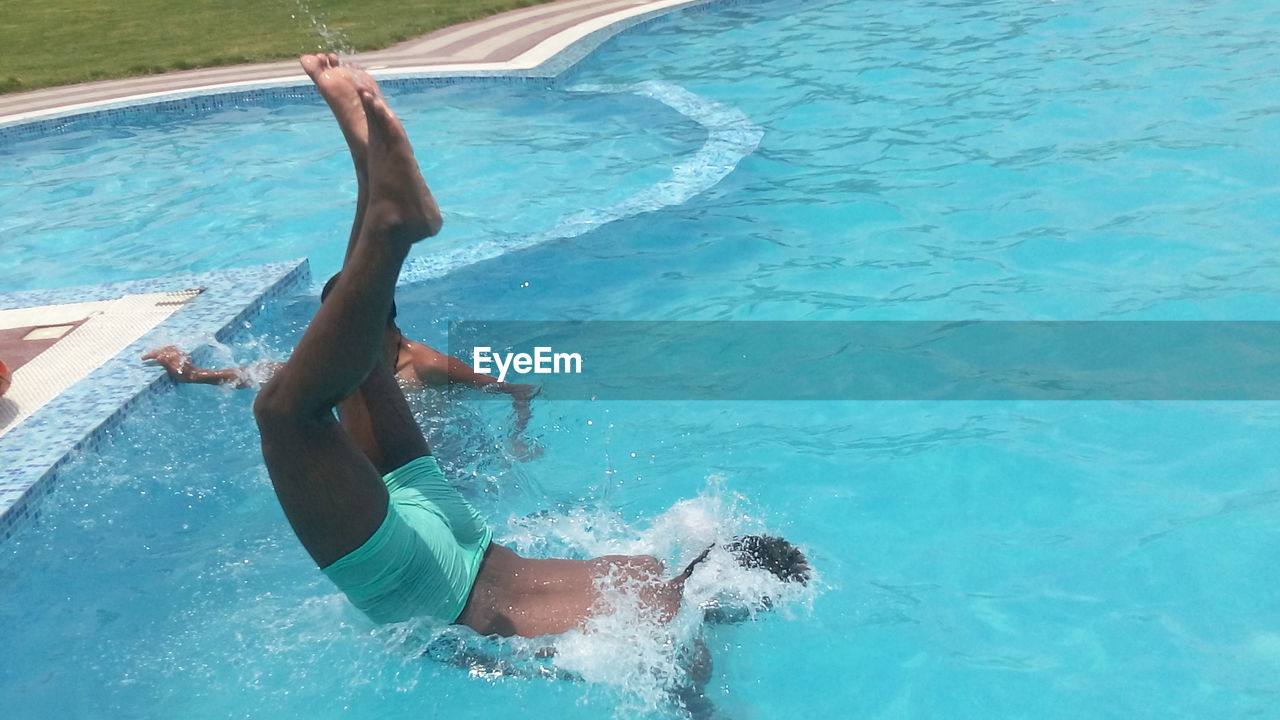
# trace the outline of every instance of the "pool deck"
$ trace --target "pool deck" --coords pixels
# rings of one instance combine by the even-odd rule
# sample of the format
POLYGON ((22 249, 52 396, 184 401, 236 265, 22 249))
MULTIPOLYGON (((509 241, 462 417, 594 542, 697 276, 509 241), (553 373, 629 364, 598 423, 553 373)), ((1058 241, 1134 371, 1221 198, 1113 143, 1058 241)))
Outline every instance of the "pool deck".
POLYGON ((0 400, 0 438, 50 401, 162 322, 200 293, 199 288, 187 288, 180 291, 125 295, 96 301, 0 310, 0 356, 12 370, 12 386, 0 400))
MULTIPOLYGON (((634 17, 702 3, 707 0, 562 0, 512 11, 446 28, 383 50, 357 53, 357 62, 376 75, 386 73, 430 73, 435 74, 518 71, 535 68, 583 38, 634 17)), ((308 82, 295 60, 278 62, 210 68, 123 79, 92 82, 0 96, 0 124, 33 120, 54 113, 92 109, 96 106, 202 89, 233 89, 239 86, 287 81, 308 82)))

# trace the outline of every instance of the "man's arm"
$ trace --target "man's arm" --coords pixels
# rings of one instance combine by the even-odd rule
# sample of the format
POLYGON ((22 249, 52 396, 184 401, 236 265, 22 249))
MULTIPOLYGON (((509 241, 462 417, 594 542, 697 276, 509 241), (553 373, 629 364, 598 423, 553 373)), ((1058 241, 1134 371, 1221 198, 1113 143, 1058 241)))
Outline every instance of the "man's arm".
POLYGON ((537 385, 501 382, 496 377, 478 372, 471 366, 458 358, 444 354, 424 344, 410 341, 414 370, 420 382, 429 386, 464 385, 488 392, 510 394, 516 404, 523 402, 527 406, 528 401, 538 394, 539 389, 537 385))
POLYGON ((509 394, 512 398, 512 406, 515 417, 509 436, 510 441, 517 454, 523 459, 531 459, 540 453, 540 448, 531 447, 522 437, 531 419, 531 400, 541 391, 538 385, 501 382, 495 377, 476 372, 473 367, 456 357, 446 356, 448 361, 447 376, 452 384, 465 384, 488 392, 509 394))
POLYGON ((674 690, 673 694, 675 699, 688 713, 693 720, 708 720, 721 717, 711 699, 706 694, 706 687, 710 680, 712 671, 712 659, 701 630, 691 646, 687 646, 682 650, 680 660, 688 673, 687 682, 679 684, 674 690))
POLYGON ((434 386, 464 385, 487 392, 509 394, 512 398, 512 404, 515 418, 509 438, 518 454, 523 458, 530 459, 538 454, 538 450, 529 446, 521 436, 527 428, 531 418, 530 402, 541 391, 538 385, 500 382, 496 377, 478 372, 470 365, 455 357, 443 354, 427 345, 410 341, 415 373, 422 384, 434 386))
MULTIPOLYGON (((142 360, 151 360, 163 367, 175 382, 231 386, 238 389, 255 386, 249 367, 218 369, 200 368, 191 362, 189 354, 175 346, 166 346, 143 354, 142 360)), ((265 367, 266 380, 284 363, 267 363, 265 367)))

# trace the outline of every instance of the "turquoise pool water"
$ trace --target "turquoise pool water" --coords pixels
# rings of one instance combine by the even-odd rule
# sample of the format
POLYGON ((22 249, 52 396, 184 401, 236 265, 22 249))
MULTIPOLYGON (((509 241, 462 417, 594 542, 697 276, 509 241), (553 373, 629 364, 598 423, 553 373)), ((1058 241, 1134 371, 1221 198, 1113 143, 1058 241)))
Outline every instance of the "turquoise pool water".
MULTIPOLYGON (((310 258, 315 276, 325 278, 340 267, 356 189, 350 159, 339 132, 316 94, 314 103, 228 109, 199 116, 173 111, 106 129, 89 128, 0 148, 0 207, 5 209, 0 225, 6 252, 0 260, 0 292, 77 285, 228 268, 297 257, 310 258)), ((701 126, 658 102, 629 93, 579 93, 530 88, 471 85, 418 93, 387 89, 413 136, 425 171, 449 208, 450 236, 442 241, 455 245, 553 228, 561 218, 584 207, 618 202, 666 177, 671 166, 698 148, 707 133, 701 126), (603 188, 593 181, 600 176, 612 178, 603 188)))
MULTIPOLYGON (((744 3, 678 15, 611 40, 569 82, 623 86, 653 79, 742 112, 763 132, 757 149, 714 187, 680 204, 504 254, 401 289, 398 299, 408 335, 443 343, 446 319, 857 319, 1276 320, 1280 90, 1279 12, 1254 3, 1006 2, 744 3)), ((708 629, 716 669, 710 694, 727 717, 1274 718, 1280 679, 1280 621, 1272 566, 1280 548, 1280 407, 1269 403, 1053 403, 535 402, 534 432, 546 452, 524 464, 505 453, 506 408, 461 397, 422 400, 419 413, 448 469, 505 540, 535 552, 653 551, 671 559, 711 527, 764 527, 803 544, 822 576, 816 593, 754 622, 708 629)), ((627 638, 640 664, 606 640, 566 645, 564 666, 587 682, 468 672, 422 654, 437 632, 427 625, 373 629, 340 600, 295 542, 270 492, 250 418, 251 394, 182 387, 124 424, 101 453, 80 458, 36 526, 0 549, 0 703, 5 716, 78 717, 340 717, 673 716, 657 686, 666 662, 653 637, 627 638)), ((576 211, 624 203, 702 148, 706 130, 664 105, 633 94, 470 88, 399 95, 396 106, 457 118, 456 125, 409 119, 433 184, 453 212, 440 253, 487 235, 545 231, 576 211), (579 147, 608 157, 587 166, 559 160, 579 147), (486 123, 512 132, 495 144, 486 123)), ((223 127, 257 137, 264 176, 247 199, 196 192, 156 214, 160 224, 224 223, 205 262, 231 262, 244 217, 263 217, 255 258, 270 259, 269 227, 323 247, 316 275, 340 253, 351 186, 337 139, 288 129, 325 125, 318 107, 232 112, 223 127), (336 186, 348 189, 330 208, 298 203, 336 186), (294 138, 281 144, 252 117, 294 138)), ((226 355, 241 361, 286 355, 315 306, 301 297, 277 307, 226 355)), ((155 274, 141 263, 192 263, 190 254, 151 252, 132 259, 130 272, 155 274)), ((67 153, 22 148, 4 151, 22 163, 58 165, 67 153)), ((243 142, 196 134, 182 141, 209 156, 243 142)), ((110 206, 132 218, 151 202, 125 190, 110 206)), ((165 126, 135 131, 146 143, 183 133, 165 126)), ((716 357, 688 357, 693 371, 716 357)))

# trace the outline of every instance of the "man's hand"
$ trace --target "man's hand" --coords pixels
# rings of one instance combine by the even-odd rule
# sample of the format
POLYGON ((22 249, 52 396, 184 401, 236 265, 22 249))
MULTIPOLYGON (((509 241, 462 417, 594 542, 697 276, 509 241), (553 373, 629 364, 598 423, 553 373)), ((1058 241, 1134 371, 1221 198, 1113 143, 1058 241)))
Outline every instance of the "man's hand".
POLYGON ((541 446, 526 441, 523 436, 531 417, 530 401, 541 392, 541 386, 529 384, 512 384, 502 383, 502 391, 510 394, 513 402, 514 422, 509 436, 516 458, 524 463, 541 456, 543 450, 541 446))
POLYGON ((525 384, 501 383, 503 387, 501 391, 509 393, 512 397, 514 404, 518 406, 522 405, 527 409, 531 400, 539 394, 542 389, 540 385, 525 384))
POLYGON ((191 382, 192 365, 189 354, 175 346, 171 345, 150 351, 142 355, 142 360, 150 360, 164 368, 172 379, 178 382, 191 382))
POLYGON ((542 456, 544 451, 543 447, 535 442, 528 441, 518 434, 513 434, 508 438, 512 446, 513 455, 519 462, 528 462, 542 456))
POLYGON ((253 366, 218 369, 201 368, 192 364, 189 354, 177 347, 170 345, 150 351, 142 356, 142 360, 149 360, 163 367, 174 381, 181 383, 191 383, 222 386, 240 389, 255 387, 261 382, 266 382, 284 363, 259 363, 253 366))

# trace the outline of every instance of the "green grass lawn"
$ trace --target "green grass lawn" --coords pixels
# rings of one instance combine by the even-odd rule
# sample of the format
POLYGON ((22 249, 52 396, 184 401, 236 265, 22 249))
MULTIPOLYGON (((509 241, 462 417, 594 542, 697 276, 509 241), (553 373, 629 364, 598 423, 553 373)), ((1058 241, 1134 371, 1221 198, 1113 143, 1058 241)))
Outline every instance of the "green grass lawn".
POLYGON ((0 92, 13 92, 93 80, 193 68, 283 59, 316 49, 369 50, 382 48, 445 26, 548 0, 267 0, 0 0, 0 92))

